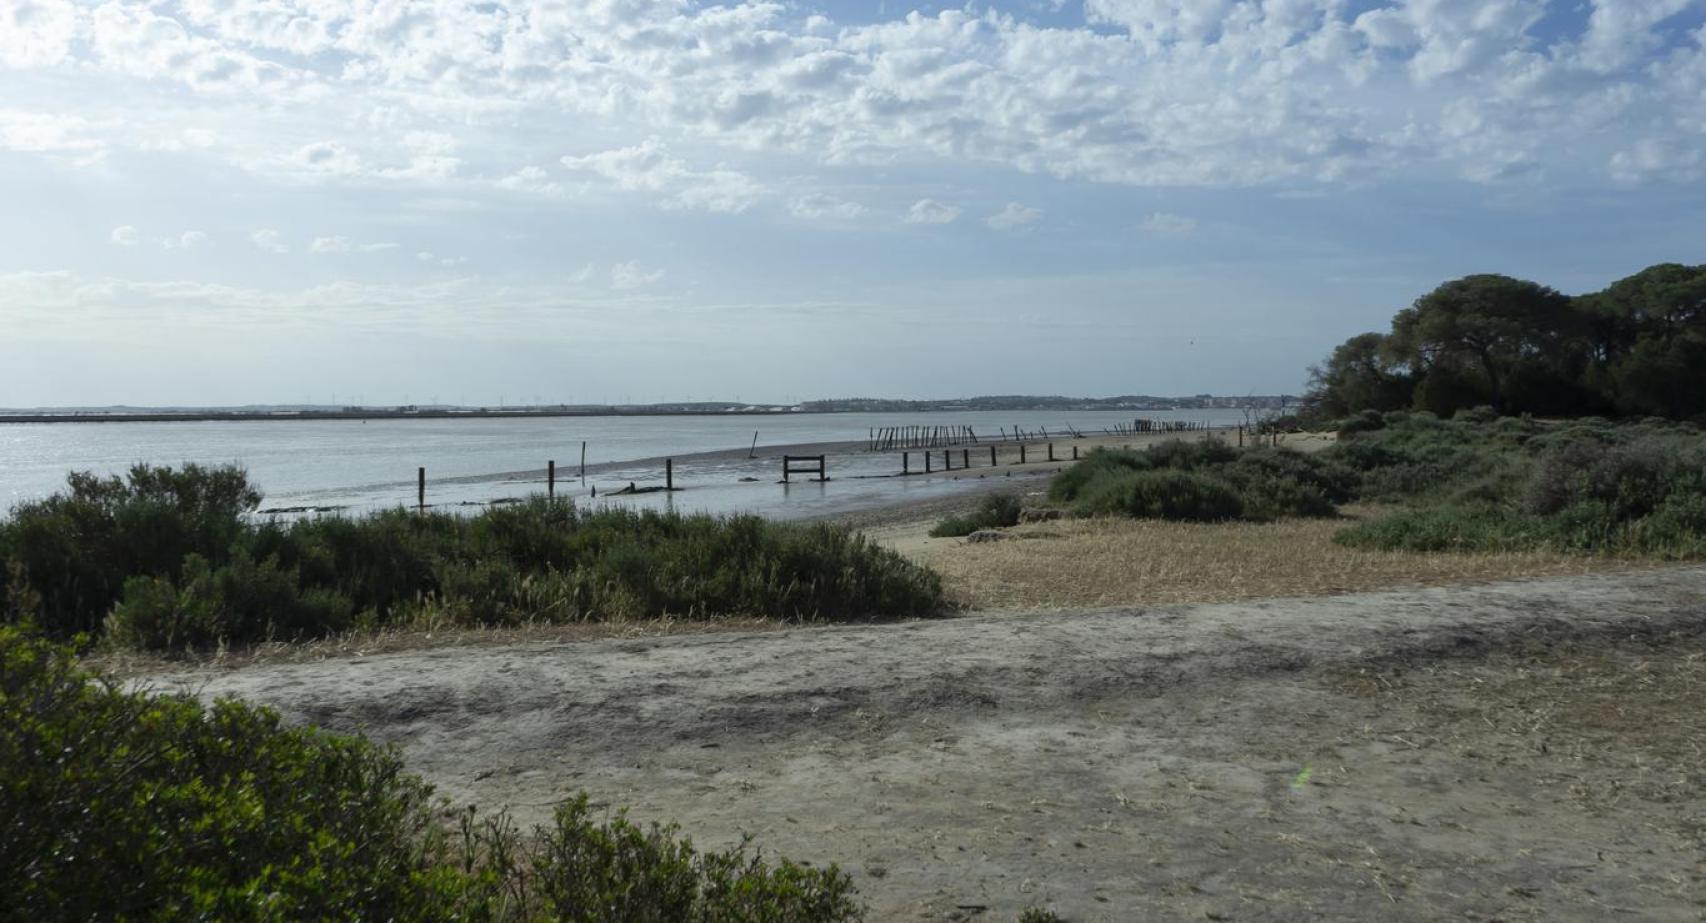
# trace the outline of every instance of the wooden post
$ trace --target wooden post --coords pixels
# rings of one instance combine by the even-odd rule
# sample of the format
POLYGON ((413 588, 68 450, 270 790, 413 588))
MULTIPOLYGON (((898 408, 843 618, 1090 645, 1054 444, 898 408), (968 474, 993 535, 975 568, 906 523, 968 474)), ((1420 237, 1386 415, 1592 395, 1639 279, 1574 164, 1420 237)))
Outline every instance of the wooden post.
POLYGON ((1019 448, 1019 464, 1023 464, 1026 463, 1026 446, 1024 443, 1020 443, 1019 448))
POLYGON ((930 451, 925 451, 923 454, 925 464, 924 473, 928 474, 932 473, 932 457, 930 451))
POLYGON ((948 471, 952 470, 951 461, 951 450, 947 449, 944 449, 943 468, 944 471, 948 471))
POLYGON ((910 474, 909 465, 909 452, 903 452, 903 475, 907 475, 910 474))
POLYGON ((749 460, 755 456, 756 443, 759 434, 756 430, 753 437, 751 448, 749 450, 749 460))
POLYGON ((969 459, 969 449, 962 449, 962 468, 970 468, 969 459))
POLYGON ((1055 462, 1054 443, 1051 442, 1047 444, 1047 458, 1049 462, 1055 462))
POLYGON ((1072 450, 1072 457, 1074 461, 1079 460, 1079 448, 1077 445, 1073 445, 1072 450))
POLYGON ((990 454, 990 466, 994 468, 997 464, 997 451, 996 446, 992 444, 989 446, 990 454))
POLYGON ((554 460, 548 460, 547 477, 548 498, 554 498, 554 488, 556 476, 555 465, 554 460))
POLYGON ((586 474, 585 470, 586 464, 586 450, 587 444, 584 440, 581 445, 580 464, 580 478, 584 481, 586 474))
POLYGON ((673 459, 666 459, 666 491, 674 491, 673 480, 673 459))
POLYGON ((423 467, 418 467, 418 510, 424 510, 425 505, 426 483, 426 469, 423 467))

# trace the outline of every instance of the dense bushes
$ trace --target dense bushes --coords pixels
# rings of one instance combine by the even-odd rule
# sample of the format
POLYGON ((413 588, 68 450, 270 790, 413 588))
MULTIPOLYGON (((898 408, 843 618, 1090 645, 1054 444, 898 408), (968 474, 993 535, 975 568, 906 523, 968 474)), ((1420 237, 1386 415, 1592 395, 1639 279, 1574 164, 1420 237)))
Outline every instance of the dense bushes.
POLYGON ((673 829, 595 818, 584 795, 560 807, 552 822, 523 837, 503 816, 479 823, 465 813, 460 836, 448 836, 427 785, 404 772, 396 754, 359 738, 283 726, 271 711, 225 700, 207 709, 190 699, 128 691, 77 668, 68 649, 30 637, 17 627, 0 630, 0 810, 0 890, 4 920, 123 919, 505 921, 839 921, 859 918, 850 882, 840 870, 767 863, 744 847, 724 852, 698 852, 673 829))
POLYGON ((235 469, 136 467, 125 480, 73 475, 69 493, 18 507, 0 526, 6 620, 30 619, 58 638, 105 628, 116 642, 160 648, 317 636, 347 628, 423 620, 482 625, 637 618, 665 614, 699 618, 738 615, 815 619, 931 614, 942 593, 937 576, 845 529, 827 525, 780 524, 749 516, 722 518, 617 510, 587 511, 541 498, 468 516, 395 510, 359 518, 325 517, 286 524, 253 522, 259 495, 235 469))
POLYGON ((996 493, 985 496, 974 512, 946 517, 933 527, 929 534, 936 537, 959 537, 984 529, 1009 527, 1018 524, 1021 511, 1021 503, 1018 497, 1007 493, 996 493))
POLYGON ((1112 515, 1202 521, 1237 519, 1267 520, 1288 516, 1328 516, 1355 492, 1357 473, 1325 458, 1277 448, 1236 449, 1217 441, 1191 442, 1171 440, 1140 451, 1098 449, 1051 481, 1050 497, 1069 504, 1081 515, 1112 515))
POLYGON ((1362 472, 1362 496, 1404 505, 1399 511, 1340 533, 1339 541, 1353 546, 1384 549, 1489 551, 1542 549, 1682 558, 1706 554, 1706 438, 1697 429, 1654 420, 1619 425, 1589 418, 1556 425, 1511 418, 1488 420, 1485 414, 1461 413, 1448 422, 1429 414, 1390 413, 1379 428, 1362 431, 1324 453, 1362 472))

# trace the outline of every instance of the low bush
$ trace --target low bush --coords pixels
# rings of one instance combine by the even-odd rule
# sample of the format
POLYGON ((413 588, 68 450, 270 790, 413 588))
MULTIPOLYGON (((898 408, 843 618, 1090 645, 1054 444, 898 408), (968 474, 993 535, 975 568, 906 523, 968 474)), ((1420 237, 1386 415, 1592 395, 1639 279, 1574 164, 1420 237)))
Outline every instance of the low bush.
MULTIPOLYGON (((394 510, 356 518, 326 517, 283 524, 252 521, 259 496, 234 469, 138 469, 124 482, 73 475, 70 493, 18 508, 0 524, 0 596, 7 621, 33 620, 56 638, 104 628, 115 643, 164 649, 323 635, 357 625, 397 624, 424 615, 471 625, 626 619, 665 615, 705 618, 738 615, 808 620, 929 615, 940 607, 941 585, 937 575, 841 526, 770 522, 754 516, 714 517, 607 509, 592 511, 540 498, 467 516, 394 510)), ((1016 501, 1002 500, 982 511, 995 522, 1017 521, 1016 501)))
POLYGON ((524 836, 503 815, 478 823, 464 812, 460 838, 449 834, 429 786, 404 771, 396 752, 355 737, 281 726, 275 713, 228 700, 206 708, 190 698, 130 691, 77 667, 70 649, 35 638, 14 625, 0 630, 0 810, 0 883, 5 919, 123 919, 503 921, 570 920, 604 923, 632 921, 849 921, 861 915, 850 880, 839 869, 766 862, 746 844, 728 851, 699 852, 672 827, 637 827, 620 814, 609 820, 595 818, 584 794, 560 806, 551 822, 524 836))
POLYGON ((1363 472, 1362 496, 1404 503, 1410 507, 1340 533, 1341 543, 1385 549, 1490 551, 1534 549, 1683 558, 1706 554, 1706 441, 1694 427, 1657 421, 1617 424, 1586 418, 1553 425, 1509 418, 1492 420, 1484 413, 1461 411, 1449 423, 1420 415, 1386 414, 1386 427, 1345 440, 1325 454, 1363 472))
POLYGON ((937 537, 960 537, 984 529, 1011 527, 1018 524, 1022 505, 1019 497, 1006 493, 996 493, 985 496, 975 511, 970 513, 946 517, 930 530, 929 535, 937 537))
POLYGON ((1149 470, 1100 480, 1080 497, 1076 509, 1081 515, 1123 515, 1132 517, 1192 521, 1214 521, 1239 518, 1244 512, 1244 504, 1237 491, 1223 480, 1205 474, 1176 470, 1149 470))
POLYGON ((1200 520, 1239 518, 1263 521, 1288 516, 1332 516, 1338 505, 1354 496, 1361 477, 1356 470, 1339 462, 1282 448, 1236 449, 1218 441, 1187 442, 1170 439, 1140 452, 1098 449, 1053 479, 1049 492, 1053 499, 1071 504, 1082 515, 1122 515, 1200 520))

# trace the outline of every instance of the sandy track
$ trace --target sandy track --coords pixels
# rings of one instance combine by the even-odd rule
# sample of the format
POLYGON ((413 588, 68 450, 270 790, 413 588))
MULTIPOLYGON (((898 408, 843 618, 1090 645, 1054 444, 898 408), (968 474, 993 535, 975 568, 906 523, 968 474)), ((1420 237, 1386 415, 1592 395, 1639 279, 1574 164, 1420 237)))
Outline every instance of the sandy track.
POLYGON ((768 849, 809 861, 838 861, 855 874, 876 919, 1008 919, 1022 906, 1050 905, 1070 919, 1550 919, 1706 919, 1706 871, 1701 866, 1700 787, 1682 784, 1596 808, 1577 793, 1655 771, 1700 780, 1637 747, 1554 747, 1440 718, 1437 703, 1473 694, 1475 663, 1490 651, 1579 640, 1605 645, 1681 632, 1690 643, 1706 636, 1706 568, 1156 610, 971 617, 928 622, 638 640, 427 651, 162 678, 211 696, 232 695, 277 706, 287 717, 400 742, 410 764, 448 795, 536 819, 577 788, 645 819, 677 820, 700 842, 724 844, 749 831, 768 849), (1360 694, 1346 677, 1373 676, 1381 685, 1420 669, 1414 696, 1360 694))

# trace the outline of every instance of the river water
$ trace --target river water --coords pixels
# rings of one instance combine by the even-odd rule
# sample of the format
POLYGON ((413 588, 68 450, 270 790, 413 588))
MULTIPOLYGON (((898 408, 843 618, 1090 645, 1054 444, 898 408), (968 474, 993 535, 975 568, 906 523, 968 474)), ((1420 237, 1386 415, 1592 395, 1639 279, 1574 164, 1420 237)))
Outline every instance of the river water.
POLYGON ((1138 417, 1232 425, 1245 419, 1242 410, 1181 411, 995 412, 892 414, 811 414, 302 421, 0 424, 0 509, 62 489, 69 471, 120 473, 137 461, 171 466, 188 462, 241 465, 267 496, 262 509, 306 507, 358 511, 416 503, 416 468, 427 468, 429 505, 466 507, 543 492, 546 461, 557 461, 560 495, 588 498, 595 487, 604 496, 632 481, 642 486, 662 484, 662 457, 678 457, 675 479, 679 492, 622 498, 624 504, 720 513, 753 511, 780 518, 796 518, 954 491, 954 483, 882 477, 899 472, 899 453, 841 449, 830 454, 830 483, 781 485, 776 447, 864 441, 873 426, 971 426, 981 438, 998 437, 1002 427, 1060 432, 1070 427, 1095 435, 1138 417), (586 481, 576 478, 583 440, 589 469, 586 481), (759 457, 746 457, 756 431, 759 457))

